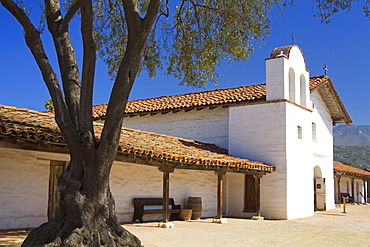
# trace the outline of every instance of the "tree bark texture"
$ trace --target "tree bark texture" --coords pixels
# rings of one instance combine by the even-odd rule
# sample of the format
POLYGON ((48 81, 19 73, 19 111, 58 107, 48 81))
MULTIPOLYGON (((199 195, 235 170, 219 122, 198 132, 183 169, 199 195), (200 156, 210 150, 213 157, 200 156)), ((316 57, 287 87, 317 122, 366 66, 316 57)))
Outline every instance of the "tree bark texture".
POLYGON ((95 46, 92 34, 93 21, 92 0, 75 0, 63 18, 58 0, 44 0, 46 17, 48 29, 52 36, 61 75, 61 86, 46 54, 39 32, 22 9, 12 0, 0 0, 1 4, 13 15, 22 26, 24 30, 26 42, 37 63, 52 98, 55 109, 55 119, 61 131, 66 138, 70 152, 70 160, 69 164, 58 180, 58 187, 60 191, 60 206, 56 217, 31 232, 22 245, 26 247, 31 246, 141 246, 140 240, 123 228, 118 222, 115 212, 115 205, 109 184, 109 176, 119 143, 123 116, 128 98, 132 87, 139 70, 146 41, 159 10, 159 0, 150 0, 146 16, 142 19, 138 13, 136 0, 121 0, 124 7, 126 20, 128 27, 128 41, 125 54, 120 64, 109 102, 104 127, 99 140, 95 137, 92 119, 92 96, 96 61, 95 46), (68 30, 70 21, 79 9, 81 14, 81 31, 84 52, 81 81, 76 58, 68 30))

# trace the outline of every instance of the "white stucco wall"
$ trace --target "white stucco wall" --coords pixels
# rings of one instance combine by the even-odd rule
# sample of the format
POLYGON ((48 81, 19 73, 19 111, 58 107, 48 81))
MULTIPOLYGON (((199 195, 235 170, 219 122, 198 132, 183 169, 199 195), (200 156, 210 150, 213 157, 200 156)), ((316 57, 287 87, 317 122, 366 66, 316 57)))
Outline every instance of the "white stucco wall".
POLYGON ((286 207, 287 209, 287 187, 286 152, 286 121, 285 117, 286 103, 274 103, 272 104, 261 104, 237 107, 230 108, 229 131, 230 135, 229 144, 229 153, 236 156, 262 162, 274 166, 278 169, 272 174, 263 176, 261 180, 261 212, 264 217, 274 219, 283 219, 287 218, 286 207))
POLYGON ((277 103, 270 103, 238 107, 234 107, 230 109, 230 129, 229 152, 230 154, 254 160, 258 160, 276 167, 276 171, 271 174, 263 176, 261 180, 261 212, 264 217, 272 219, 291 219, 310 216, 313 215, 314 202, 313 181, 313 167, 311 163, 312 155, 311 147, 312 143, 311 127, 312 123, 311 118, 312 113, 289 103, 283 102, 277 103), (298 139, 298 126, 302 127, 302 139, 298 139))
POLYGON ((325 177, 326 195, 326 209, 329 210, 335 208, 334 193, 334 188, 333 147, 333 130, 332 125, 333 125, 330 113, 318 92, 314 90, 311 94, 311 99, 314 104, 313 112, 312 117, 312 122, 316 123, 317 139, 312 142, 312 167, 319 166, 321 170, 323 179, 325 177))
POLYGON ((287 104, 287 129, 286 134, 287 144, 286 148, 287 164, 287 218, 292 219, 312 216, 314 212, 314 186, 313 182, 314 174, 312 164, 312 112, 307 111, 291 104, 287 104), (302 127, 302 139, 298 138, 298 126, 302 127))
POLYGON ((313 187, 314 167, 319 166, 326 183, 326 209, 334 208, 334 194, 332 137, 331 118, 319 95, 314 95, 313 99, 316 103, 312 112, 286 102, 260 104, 230 108, 229 128, 230 133, 229 146, 229 153, 236 156, 259 161, 275 166, 277 171, 265 176, 261 179, 261 212, 264 217, 274 219, 291 219, 312 216, 314 207, 314 191, 313 187), (316 140, 312 140, 312 123, 316 123, 316 140), (298 138, 298 125, 302 130, 302 138, 298 138))
POLYGON ((187 112, 182 111, 175 113, 159 114, 152 116, 148 115, 144 116, 126 117, 123 122, 123 126, 131 128, 179 137, 208 143, 212 143, 226 149, 228 148, 228 109, 226 108, 219 107, 210 111, 208 108, 199 111, 195 110, 187 112))
MULTIPOLYGON (((68 161, 69 156, 64 154, 57 154, 4 148, 0 148, 0 155, 0 229, 36 227, 47 221, 48 188, 49 184, 50 160, 55 160, 68 161)), ((115 162, 112 168, 110 180, 111 189, 115 199, 117 217, 122 222, 131 222, 133 215, 133 197, 162 197, 163 173, 159 171, 157 167, 129 163, 115 162)), ((202 217, 214 217, 217 213, 217 175, 211 171, 201 171, 181 170, 177 169, 172 173, 170 173, 170 197, 174 198, 176 204, 181 204, 183 208, 186 207, 187 197, 192 196, 201 197, 202 201, 202 217)), ((154 220, 161 219, 161 215, 157 216, 144 216, 144 220, 154 220)))
POLYGON ((49 161, 45 160, 37 159, 37 153, 28 151, 4 148, 0 148, 0 229, 35 227, 47 221, 47 205, 49 165, 49 161))
MULTIPOLYGON (((116 201, 116 211, 119 221, 124 222, 128 222, 132 221, 133 213, 134 209, 133 204, 133 198, 138 197, 163 197, 162 183, 163 173, 159 171, 157 167, 119 162, 115 162, 112 168, 110 180, 111 189, 116 201)), ((183 209, 186 207, 187 197, 192 196, 201 197, 202 201, 202 217, 213 217, 217 215, 217 176, 214 172, 206 171, 196 171, 176 169, 173 173, 170 173, 170 197, 174 198, 175 204, 181 204, 183 209)), ((144 215, 143 220, 154 220, 161 219, 161 215, 156 216, 150 215, 144 215)))

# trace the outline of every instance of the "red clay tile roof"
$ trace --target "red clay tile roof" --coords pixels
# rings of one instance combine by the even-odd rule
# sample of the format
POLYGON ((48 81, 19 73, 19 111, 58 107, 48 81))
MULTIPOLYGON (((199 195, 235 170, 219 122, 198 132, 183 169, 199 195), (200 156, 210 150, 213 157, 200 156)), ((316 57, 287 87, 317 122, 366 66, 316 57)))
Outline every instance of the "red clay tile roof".
POLYGON ((52 113, 43 113, 26 109, 0 105, 0 135, 10 136, 20 138, 24 138, 33 139, 39 141, 47 141, 57 143, 64 143, 65 140, 60 131, 55 121, 52 113))
MULTIPOLYGON (((252 161, 231 156, 227 154, 227 150, 221 148, 213 144, 203 143, 191 140, 168 136, 166 135, 136 130, 127 128, 123 128, 121 134, 121 142, 118 149, 118 153, 146 156, 150 158, 154 158, 186 164, 192 164, 194 168, 198 167, 202 169, 216 169, 223 168, 235 171, 245 171, 249 170, 269 172, 275 170, 275 168, 260 162, 252 161)), ((9 136, 22 139, 44 141, 48 144, 65 144, 65 140, 51 115, 35 111, 0 105, 0 136, 9 136)), ((97 123, 95 127, 96 134, 99 138, 103 125, 97 123)))
POLYGON ((370 179, 370 172, 368 171, 353 167, 352 167, 336 161, 334 161, 334 171, 348 175, 352 176, 361 177, 365 178, 370 179))
MULTIPOLYGON (((160 97, 135 100, 128 102, 125 110, 126 116, 157 112, 160 111, 182 109, 190 109, 200 107, 216 107, 222 105, 234 105, 257 102, 266 100, 266 84, 261 84, 237 87, 231 88, 221 89, 204 91, 200 92, 160 97)), ((93 117, 96 119, 103 119, 105 115, 107 104, 102 104, 93 106, 93 117)), ((310 77, 310 89, 312 90, 329 79, 329 77, 323 76, 310 77)))
POLYGON ((329 80, 329 77, 328 77, 324 75, 322 76, 316 76, 310 77, 310 90, 313 90, 314 89, 323 83, 329 80))
MULTIPOLYGON (((198 107, 202 107, 215 106, 227 104, 235 104, 242 103, 246 101, 258 101, 265 100, 266 90, 265 84, 259 84, 257 85, 243 86, 232 88, 211 90, 170 96, 164 96, 153 98, 134 100, 128 102, 125 111, 126 115, 141 113, 160 111, 166 110, 191 108, 198 107)), ((93 109, 93 115, 96 119, 104 117, 107 105, 106 103, 101 105, 95 105, 93 109)))

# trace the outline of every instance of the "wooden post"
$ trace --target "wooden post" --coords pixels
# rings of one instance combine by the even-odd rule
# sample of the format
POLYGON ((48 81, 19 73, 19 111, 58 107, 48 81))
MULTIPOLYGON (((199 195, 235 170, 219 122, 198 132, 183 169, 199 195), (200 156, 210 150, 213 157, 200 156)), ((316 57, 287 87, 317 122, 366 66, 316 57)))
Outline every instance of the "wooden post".
POLYGON ((346 202, 347 198, 343 197, 343 212, 341 213, 346 213, 346 202))
POLYGON ((169 221, 168 217, 169 199, 169 173, 173 172, 174 170, 174 168, 173 167, 169 167, 163 166, 158 168, 159 170, 159 171, 163 172, 163 223, 168 223, 169 221))
POLYGON ((352 204, 356 203, 355 202, 355 195, 354 190, 355 192, 354 187, 354 178, 352 178, 351 181, 351 186, 352 196, 351 194, 352 198, 352 204))
POLYGON ((337 176, 337 192, 338 204, 341 204, 341 199, 342 201, 341 194, 341 188, 340 184, 341 176, 337 176))
POLYGON ((260 180, 262 176, 263 175, 254 175, 255 181, 256 200, 256 207, 257 217, 261 217, 260 208, 260 180))
POLYGON ((169 172, 163 172, 163 222, 166 223, 168 222, 168 216, 169 198, 169 172))
POLYGON ((222 215, 223 199, 223 181, 223 175, 219 174, 218 175, 218 182, 217 199, 217 217, 218 219, 222 219, 222 215))
POLYGON ((368 194, 367 190, 366 181, 364 178, 363 182, 364 188, 364 202, 366 205, 367 201, 367 192, 368 194))
POLYGON ((223 223, 226 221, 222 220, 223 202, 223 177, 226 173, 225 171, 219 170, 220 171, 216 171, 218 176, 218 180, 217 195, 217 216, 214 222, 219 223, 223 223))

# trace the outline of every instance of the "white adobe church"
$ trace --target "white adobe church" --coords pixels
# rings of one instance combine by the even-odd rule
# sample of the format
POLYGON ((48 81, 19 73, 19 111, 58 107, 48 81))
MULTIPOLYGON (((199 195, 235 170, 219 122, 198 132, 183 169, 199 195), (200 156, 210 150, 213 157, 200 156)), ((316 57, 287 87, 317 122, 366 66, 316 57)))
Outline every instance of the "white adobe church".
MULTIPOLYGON (((269 219, 291 219, 312 216, 315 210, 328 210, 334 208, 333 147, 333 133, 332 126, 338 123, 352 123, 351 119, 328 77, 312 77, 310 86, 310 77, 302 50, 296 45, 274 48, 266 63, 266 85, 252 85, 249 92, 243 92, 243 88, 239 89, 241 94, 248 94, 249 100, 242 99, 238 102, 216 108, 215 104, 210 103, 213 99, 212 94, 216 94, 219 90, 197 93, 206 95, 199 102, 193 98, 196 93, 185 95, 164 97, 167 107, 157 114, 155 107, 163 103, 162 99, 140 100, 129 105, 129 107, 148 103, 151 109, 140 109, 124 119, 123 125, 127 127, 201 141, 215 144, 228 150, 231 155, 265 163, 276 167, 276 171, 261 178, 260 201, 262 216, 269 219), (177 103, 184 104, 182 111, 177 106, 170 108, 177 103), (262 98, 254 101, 253 97, 262 98), (195 106, 195 110, 187 109, 195 106)), ((245 199, 243 183, 248 183, 241 174, 224 174, 226 187, 224 191, 225 203, 225 215, 245 216, 252 215, 247 211, 248 195, 245 199), (235 201, 241 202, 234 205, 235 201)), ((225 100, 229 92, 238 88, 220 91, 221 101, 225 100)), ((237 102, 240 96, 235 96, 237 102)), ((254 201, 253 197, 249 200, 254 201)))
MULTIPOLYGON (((332 126, 338 123, 352 123, 351 119, 337 93, 330 78, 325 76, 310 77, 302 51, 297 45, 274 48, 266 63, 266 83, 262 84, 132 101, 128 102, 123 125, 121 143, 110 177, 111 189, 116 201, 116 213, 121 222, 131 221, 133 216, 133 198, 148 197, 163 197, 164 176, 169 179, 168 195, 177 203, 186 206, 186 199, 190 196, 202 197, 202 217, 224 216, 249 218, 256 215, 269 219, 292 219, 312 216, 315 210, 328 210, 335 207, 335 201, 340 201, 340 191, 335 192, 333 161, 333 133, 332 126)), ((53 217, 58 204, 57 177, 69 161, 68 148, 50 114, 0 105, 0 184, 1 188, 0 217, 0 228, 34 227, 53 217)), ((97 131, 101 128, 100 122, 104 121, 106 105, 98 105, 93 108, 97 131)))

